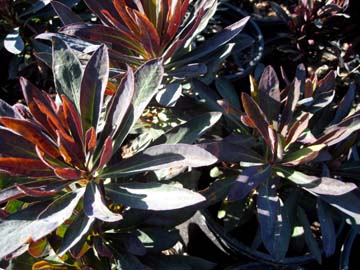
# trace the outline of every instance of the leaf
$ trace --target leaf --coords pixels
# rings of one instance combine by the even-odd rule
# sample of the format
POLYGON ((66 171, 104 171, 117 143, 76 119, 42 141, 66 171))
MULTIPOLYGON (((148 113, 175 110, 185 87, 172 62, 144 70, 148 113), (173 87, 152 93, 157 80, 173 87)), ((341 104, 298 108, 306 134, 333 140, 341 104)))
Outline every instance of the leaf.
POLYGON ((21 53, 24 49, 25 47, 24 42, 20 35, 20 29, 19 27, 15 27, 9 34, 7 34, 4 40, 4 45, 5 49, 11 53, 16 55, 21 53))
POLYGON ((67 44, 59 38, 53 36, 53 67, 54 81, 56 90, 59 95, 65 95, 75 106, 80 113, 80 89, 82 77, 82 73, 81 64, 67 44))
POLYGON ((60 247, 57 253, 60 256, 62 256, 69 250, 85 236, 89 231, 91 227, 94 222, 95 218, 90 218, 85 215, 83 211, 81 211, 67 229, 60 247))
POLYGON ((308 105, 309 107, 307 110, 313 114, 321 110, 329 105, 333 100, 335 96, 335 90, 330 90, 330 91, 319 93, 321 94, 315 95, 315 96, 311 103, 308 105))
POLYGON ((267 165, 268 166, 249 167, 244 170, 236 179, 235 183, 231 188, 229 192, 228 199, 231 202, 244 199, 250 192, 263 182, 268 181, 272 173, 271 166, 267 165))
POLYGON ((167 85, 166 86, 166 87, 158 92, 156 96, 156 99, 159 104, 166 107, 174 107, 176 104, 181 95, 182 91, 182 87, 181 84, 177 83, 172 83, 167 85))
POLYGON ((278 120, 281 108, 280 90, 279 85, 279 80, 274 69, 270 66, 267 66, 264 70, 262 75, 258 86, 259 96, 259 104, 261 109, 264 113, 269 121, 273 121, 277 122, 278 120))
POLYGON ((195 117, 183 124, 177 126, 171 129, 154 141, 151 145, 164 144, 172 144, 181 143, 190 144, 194 143, 197 138, 198 138, 217 123, 220 119, 222 115, 220 112, 209 112, 195 117))
POLYGON ((250 18, 251 17, 246 17, 226 27, 220 32, 208 39, 203 43, 192 51, 186 55, 186 57, 181 60, 170 63, 168 67, 181 66, 189 63, 196 62, 199 58, 208 56, 209 54, 213 52, 220 47, 226 44, 238 35, 244 28, 250 18))
POLYGON ((350 111, 352 107, 353 102, 355 97, 355 92, 356 88, 354 84, 350 84, 348 91, 346 93, 340 102, 337 109, 336 113, 332 122, 331 123, 331 124, 335 124, 338 123, 343 120, 343 118, 347 116, 347 115, 350 111))
POLYGON ((0 157, 0 170, 5 171, 12 175, 24 175, 30 177, 45 177, 54 175, 53 171, 48 167, 39 159, 22 158, 8 157, 0 157))
POLYGON ((29 240, 32 235, 31 233, 31 229, 38 216, 44 209, 46 205, 42 203, 38 203, 40 204, 35 204, 28 207, 15 213, 0 221, 0 261, 7 255, 15 251, 22 246, 29 240))
POLYGON ((105 202, 105 198, 101 191, 100 187, 95 181, 91 181, 91 182, 87 184, 84 196, 84 208, 83 208, 85 213, 90 219, 95 218, 99 219, 106 222, 113 222, 118 221, 122 219, 122 215, 110 211, 105 202))
POLYGON ((0 148, 0 152, 2 156, 6 156, 26 158, 37 158, 36 152, 34 150, 34 145, 28 141, 26 140, 21 136, 13 132, 9 129, 2 127, 0 127, 0 142, 1 140, 0 148))
POLYGON ((247 115, 255 125, 255 126, 258 131, 262 136, 264 140, 270 149, 272 153, 275 153, 276 140, 274 140, 275 136, 275 132, 274 131, 270 126, 269 122, 264 113, 259 106, 253 99, 252 97, 247 94, 243 92, 241 97, 244 109, 247 115))
POLYGON ((35 242, 32 242, 29 244, 28 251, 32 256, 38 258, 42 256, 44 256, 44 252, 46 251, 46 247, 48 246, 48 242, 46 238, 43 238, 35 242))
POLYGON ((286 136, 286 147, 285 149, 295 142, 297 141, 297 140, 304 131, 305 131, 309 124, 309 121, 312 116, 310 113, 305 113, 296 121, 294 123, 291 127, 289 131, 286 136))
POLYGON ((261 165, 265 163, 265 158, 258 154, 258 153, 247 147, 246 143, 249 143, 249 146, 251 146, 251 142, 246 142, 246 140, 244 144, 233 144, 228 141, 221 141, 217 142, 213 142, 200 144, 199 146, 203 148, 218 158, 219 161, 234 162, 240 162, 244 165, 248 165, 252 166, 261 165))
POLYGON ((276 192, 275 185, 269 183, 269 177, 268 179, 264 179, 264 182, 260 186, 259 190, 259 194, 257 198, 257 214, 260 226, 261 236, 263 243, 270 254, 273 255, 277 247, 274 245, 274 241, 275 227, 278 217, 277 217, 280 213, 280 202, 276 192))
POLYGON ((241 107, 239 100, 239 96, 233 84, 228 80, 224 78, 217 78, 215 81, 216 88, 220 95, 232 105, 237 108, 240 109, 241 107))
POLYGON ((172 145, 164 144, 150 147, 144 151, 134 156, 124 160, 117 164, 111 165, 100 172, 99 176, 103 178, 110 177, 117 177, 136 174, 147 171, 157 170, 181 166, 186 167, 188 166, 193 167, 198 167, 210 165, 218 161, 215 157, 206 151, 199 147, 194 145, 180 144, 172 145))
POLYGON ((277 15, 285 24, 289 25, 291 19, 281 6, 277 3, 272 1, 270 1, 271 8, 275 11, 277 15))
POLYGON ((155 182, 143 183, 131 182, 133 183, 120 184, 112 183, 105 186, 106 195, 115 203, 125 205, 133 208, 160 211, 177 209, 201 203, 205 201, 205 197, 200 194, 187 189, 165 184, 155 182))
POLYGON ((81 113, 82 123, 83 130, 87 130, 93 126, 97 131, 98 122, 103 104, 103 99, 108 80, 109 70, 109 59, 107 47, 105 45, 101 45, 93 54, 85 68, 83 76, 81 83, 80 98, 80 109, 81 113))
POLYGON ((145 247, 148 252, 155 253, 159 253, 165 250, 172 248, 180 239, 179 230, 170 230, 163 228, 155 228, 157 227, 151 228, 145 228, 138 230, 138 237, 145 247))
POLYGON ((287 166, 295 166, 306 163, 316 158, 321 150, 326 147, 326 144, 318 144, 316 145, 308 146, 296 151, 286 154, 282 161, 282 165, 287 166))
POLYGON ((352 254, 354 241, 355 241, 358 236, 359 232, 358 228, 356 228, 352 227, 347 234, 343 244, 341 248, 340 261, 340 268, 338 269, 345 270, 349 270, 350 268, 350 255, 352 254))
POLYGON ((296 71, 296 76, 293 83, 289 86, 289 91, 287 95, 287 99, 285 105, 281 114, 282 115, 278 131, 279 130, 284 137, 287 134, 289 125, 293 119, 293 115, 301 94, 302 90, 305 86, 305 82, 306 76, 305 66, 303 64, 299 64, 296 71))
POLYGON ((35 242, 53 231, 71 217, 75 208, 80 200, 84 193, 84 187, 75 191, 66 194, 52 202, 45 210, 40 213, 37 219, 33 223, 30 229, 31 237, 35 242))
POLYGON ((330 257, 331 256, 335 253, 336 247, 336 234, 335 227, 331 213, 328 205, 318 199, 317 204, 317 214, 319 219, 321 231, 323 246, 323 247, 326 257, 330 257))
POLYGON ((139 68, 134 75, 135 79, 135 92, 130 109, 127 113, 126 117, 123 122, 119 131, 114 138, 114 151, 118 150, 126 137, 135 123, 139 118, 148 104, 156 93, 157 92, 163 77, 163 69, 161 60, 157 59, 149 61, 139 68))
POLYGON ((304 230, 305 240, 310 251, 319 264, 321 264, 322 260, 321 250, 320 250, 319 246, 314 237, 311 230, 309 221, 304 210, 300 207, 298 207, 297 210, 297 216, 304 230))
POLYGON ((83 21, 82 20, 76 13, 72 12, 71 8, 61 2, 57 1, 51 1, 51 4, 54 10, 61 20, 64 25, 75 23, 80 23, 83 21))
POLYGON ((8 117, 17 118, 21 119, 22 118, 16 110, 6 102, 4 100, 0 99, 0 116, 6 116, 8 117))

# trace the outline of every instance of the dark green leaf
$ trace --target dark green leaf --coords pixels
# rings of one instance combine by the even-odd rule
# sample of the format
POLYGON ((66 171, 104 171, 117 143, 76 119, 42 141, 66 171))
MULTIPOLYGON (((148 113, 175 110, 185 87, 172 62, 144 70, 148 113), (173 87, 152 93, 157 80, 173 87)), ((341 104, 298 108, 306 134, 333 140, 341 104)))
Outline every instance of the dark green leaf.
POLYGON ((182 188, 166 184, 162 184, 154 182, 144 183, 140 183, 132 182, 134 183, 118 184, 112 183, 104 186, 106 194, 113 202, 139 209, 158 210, 166 210, 177 209, 200 203, 205 201, 205 197, 200 194, 187 189, 182 188))
POLYGON ((177 230, 172 230, 170 231, 167 229, 153 227, 155 228, 146 228, 138 230, 139 234, 138 237, 142 243, 143 243, 148 252, 155 253, 159 253, 162 251, 167 250, 173 247, 180 239, 179 231, 177 230))

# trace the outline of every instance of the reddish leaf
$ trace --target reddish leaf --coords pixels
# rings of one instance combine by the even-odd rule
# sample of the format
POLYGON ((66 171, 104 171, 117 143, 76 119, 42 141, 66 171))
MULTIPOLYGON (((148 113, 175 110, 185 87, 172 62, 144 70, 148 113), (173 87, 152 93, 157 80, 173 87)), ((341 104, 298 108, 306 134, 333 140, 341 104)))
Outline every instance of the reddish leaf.
POLYGON ((242 103, 245 111, 247 115, 254 124, 256 128, 261 135, 273 154, 275 153, 276 141, 276 136, 274 131, 270 126, 266 117, 263 112, 255 101, 247 94, 243 92, 241 97, 242 99, 242 103))
POLYGON ((50 191, 44 191, 40 189, 35 189, 26 187, 25 185, 19 184, 15 184, 15 187, 20 191, 27 196, 34 197, 51 196, 57 193, 57 191, 56 190, 50 191))
POLYGON ((122 21, 115 9, 112 0, 100 0, 102 1, 94 0, 84 0, 84 1, 91 11, 97 15, 104 24, 109 26, 114 24, 115 21, 118 26, 122 21), (104 11, 107 11, 107 14, 104 13, 104 11), (114 19, 109 19, 109 17, 113 18, 114 19))
POLYGON ((81 142, 82 145, 83 143, 83 131, 80 118, 78 114, 76 109, 69 99, 66 96, 62 95, 61 97, 62 99, 64 111, 64 115, 65 119, 69 126, 70 131, 76 142, 81 142))
POLYGON ((0 170, 2 170, 14 175, 23 175, 31 177, 41 177, 52 176, 53 174, 52 170, 44 164, 41 160, 35 159, 24 158, 4 157, 0 157, 0 170))
POLYGON ((30 142, 26 140, 21 136, 15 133, 8 129, 4 128, 0 126, 0 152, 2 156, 22 157, 25 158, 32 158, 36 157, 36 153, 34 150, 34 145, 30 142))
POLYGON ((41 257, 44 253, 48 244, 48 242, 46 238, 42 238, 37 241, 33 241, 29 244, 28 251, 33 257, 37 258, 41 257))
POLYGON ((96 145, 96 134, 95 129, 93 126, 86 131, 85 139, 87 152, 91 152, 95 149, 96 145))
POLYGON ((70 180, 76 180, 80 179, 83 173, 83 171, 77 169, 69 168, 56 168, 54 171, 57 176, 63 179, 70 180))
POLYGON ((310 118, 311 118, 311 114, 307 113, 305 113, 305 114, 301 116, 301 118, 294 123, 290 129, 286 137, 286 143, 287 147, 294 143, 305 130, 308 126, 310 118))
POLYGON ((43 151, 56 158, 59 154, 53 142, 51 142, 49 138, 42 131, 38 126, 27 120, 23 120, 5 117, 0 117, 0 122, 5 126, 19 134, 23 136, 27 140, 39 146, 43 151))
POLYGON ((110 136, 109 135, 105 141, 101 155, 100 160, 100 162, 98 166, 98 169, 100 169, 108 162, 109 162, 112 156, 113 149, 112 144, 112 140, 110 136))

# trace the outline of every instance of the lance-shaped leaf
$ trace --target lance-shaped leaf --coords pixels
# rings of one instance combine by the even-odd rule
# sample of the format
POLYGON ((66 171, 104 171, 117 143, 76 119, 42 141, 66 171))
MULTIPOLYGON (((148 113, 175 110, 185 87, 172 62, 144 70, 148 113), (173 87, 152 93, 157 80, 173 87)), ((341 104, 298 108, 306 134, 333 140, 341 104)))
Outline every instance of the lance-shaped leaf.
POLYGON ((30 206, 11 215, 0 221, 0 260, 6 256, 12 253, 27 243, 27 241, 31 239, 32 236, 31 229, 34 223, 36 224, 38 215, 44 210, 47 205, 43 203, 39 203, 30 206))
POLYGON ((321 251, 319 246, 316 240, 313 235, 310 227, 310 223, 304 210, 300 207, 298 207, 297 210, 297 216, 304 230, 304 232, 305 240, 310 251, 317 261, 321 264, 322 258, 321 251))
POLYGON ((166 144, 185 143, 190 144, 192 143, 205 132, 209 129, 217 122, 218 122, 222 115, 220 112, 210 112, 198 116, 193 118, 187 122, 183 124, 177 126, 173 128, 161 136, 152 143, 152 145, 161 144, 166 144))
POLYGON ((336 179, 324 177, 319 178, 317 177, 306 175, 297 171, 282 167, 280 171, 278 167, 275 173, 281 177, 287 178, 311 193, 316 196, 319 196, 320 198, 344 213, 356 219, 356 220, 360 220, 360 196, 358 188, 355 184, 351 183, 346 183, 336 179))
POLYGON ((75 208, 79 202, 84 193, 84 187, 73 192, 67 193, 61 197, 52 202, 46 209, 41 212, 37 219, 32 225, 30 229, 32 240, 36 241, 53 231, 71 217, 75 208))
POLYGON ((163 77, 163 72, 162 61, 157 59, 149 61, 139 68, 134 75, 135 79, 135 93, 130 107, 118 133, 114 138, 114 151, 118 150, 127 135, 135 123, 139 118, 148 104, 156 93, 157 92, 163 77))
POLYGON ((68 228, 65 234, 61 245, 57 253, 61 256, 63 255, 82 239, 84 235, 86 235, 89 231, 95 219, 96 218, 90 218, 86 216, 82 211, 78 215, 68 228))
POLYGON ((319 145, 314 145, 306 147, 303 148, 294 152, 292 152, 288 154, 283 158, 282 163, 285 166, 294 166, 306 163, 314 159, 318 156, 320 150, 322 150, 325 146, 326 148, 326 144, 317 144, 319 145))
POLYGON ((265 164, 265 160, 266 159, 250 148, 245 144, 248 143, 250 147, 252 142, 245 140, 244 144, 234 144, 229 141, 225 141, 213 142, 200 144, 198 145, 218 158, 219 161, 233 162, 237 162, 241 161, 243 166, 248 165, 253 166, 265 164))
POLYGON ((59 153, 54 144, 46 134, 42 131, 40 127, 33 123, 27 120, 23 120, 12 118, 4 117, 0 117, 0 122, 6 127, 19 134, 27 140, 38 146, 42 150, 46 153, 55 158, 59 156, 59 153))
MULTIPOLYGON (((282 215, 280 199, 277 195, 276 186, 266 181, 261 185, 259 190, 259 194, 257 198, 257 212, 260 226, 261 236, 264 245, 268 251, 273 257, 277 259, 281 259, 285 254, 280 254, 283 252, 278 252, 279 245, 279 241, 281 237, 286 237, 286 233, 289 237, 290 233, 289 227, 284 223, 283 225, 284 218, 282 215)), ((285 222, 289 222, 286 219, 285 222)))
POLYGON ((0 116, 4 116, 17 118, 21 119, 22 118, 20 114, 11 106, 6 102, 4 100, 0 99, 0 116))
POLYGON ((280 90, 279 85, 279 81, 275 71, 271 66, 267 66, 264 70, 260 79, 258 87, 259 95, 259 105, 269 121, 278 121, 278 119, 281 107, 280 90))
POLYGON ((138 183, 134 182, 132 183, 120 184, 112 183, 104 186, 106 194, 113 202, 139 209, 155 210, 160 211, 178 209, 197 204, 205 201, 205 196, 187 189, 165 184, 155 182, 145 183, 138 183))
POLYGON ((264 182, 268 181, 268 180, 272 173, 271 166, 267 166, 251 167, 246 168, 241 174, 241 175, 237 177, 235 182, 229 191, 228 200, 231 201, 241 200, 246 197, 249 193, 259 185, 264 182))
POLYGON ((27 158, 37 158, 37 156, 33 144, 27 140, 26 140, 21 136, 13 132, 9 129, 0 126, 0 142, 1 140, 0 148, 0 152, 3 156, 7 156, 27 158))
POLYGON ((317 214, 319 219, 322 237, 323 247, 326 256, 328 257, 334 254, 334 253, 336 249, 336 234, 335 227, 329 206, 322 201, 318 199, 317 204, 317 214))
POLYGON ((347 115, 350 111, 352 107, 353 102, 355 97, 355 93, 356 87, 354 84, 350 84, 349 88, 348 90, 339 104, 336 113, 332 122, 330 123, 335 124, 339 122, 345 117, 347 116, 347 115))
POLYGON ((85 68, 83 77, 81 82, 80 99, 80 107, 82 120, 82 124, 83 130, 87 130, 91 127, 97 128, 98 122, 103 104, 103 99, 106 87, 108 81, 109 71, 109 59, 107 47, 105 45, 101 45, 95 52, 90 59, 88 63, 85 68))
POLYGON ((72 12, 71 8, 61 2, 57 1, 52 1, 51 4, 54 10, 61 20, 64 25, 75 23, 80 23, 83 21, 82 20, 76 13, 72 12))
POLYGON ((276 142, 276 136, 274 131, 270 126, 268 121, 265 115, 259 106, 253 99, 252 97, 245 93, 242 93, 242 101, 244 108, 245 111, 247 115, 254 124, 259 133, 261 134, 264 140, 273 153, 275 152, 276 142))
POLYGON ((82 72, 81 65, 79 61, 67 44, 57 37, 53 37, 53 68, 55 88, 59 95, 64 95, 70 99, 73 103, 80 113, 80 89, 82 77, 82 72))
POLYGON ((32 177, 45 177, 54 175, 53 171, 40 160, 38 159, 23 158, 7 157, 0 157, 0 171, 4 171, 12 175, 22 175, 32 177))
POLYGON ((187 64, 202 57, 204 57, 210 54, 223 45, 226 44, 238 35, 244 28, 250 18, 251 17, 246 17, 231 25, 226 27, 220 32, 206 41, 188 54, 186 56, 183 60, 177 61, 175 63, 171 63, 170 66, 177 66, 187 64))
POLYGON ((150 147, 144 151, 115 165, 111 165, 100 172, 100 177, 117 177, 141 173, 146 171, 157 170, 181 166, 186 167, 188 166, 193 167, 198 167, 210 165, 216 162, 217 160, 213 155, 199 147, 194 145, 180 144, 174 145, 159 145, 150 147))
POLYGON ((292 143, 296 142, 296 141, 299 137, 305 130, 308 126, 309 125, 309 121, 312 115, 308 113, 305 113, 292 125, 286 137, 286 147, 290 146, 292 143))
POLYGON ((86 215, 90 218, 96 218, 106 222, 113 222, 118 221, 122 219, 122 215, 110 211, 105 202, 104 195, 102 194, 100 186, 94 181, 87 184, 86 189, 84 196, 84 211, 86 215))

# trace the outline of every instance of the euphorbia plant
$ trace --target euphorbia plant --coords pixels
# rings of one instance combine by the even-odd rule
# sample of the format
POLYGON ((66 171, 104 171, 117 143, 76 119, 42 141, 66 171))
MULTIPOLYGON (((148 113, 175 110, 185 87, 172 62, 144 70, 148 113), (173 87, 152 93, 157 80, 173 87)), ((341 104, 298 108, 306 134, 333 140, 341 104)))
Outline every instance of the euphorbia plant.
POLYGON ((177 209, 202 202, 206 199, 198 193, 171 185, 148 181, 136 182, 130 176, 150 171, 181 166, 197 167, 207 165, 217 161, 215 157, 198 147, 186 144, 168 145, 155 145, 126 158, 122 157, 121 148, 132 128, 159 87, 163 74, 161 60, 155 59, 144 64, 135 73, 129 68, 121 81, 115 94, 109 98, 104 95, 108 81, 109 63, 107 46, 102 45, 96 50, 83 71, 78 60, 64 41, 54 38, 53 69, 57 94, 56 101, 47 93, 41 91, 23 77, 20 82, 27 106, 19 104, 11 106, 1 100, 0 134, 1 142, 0 170, 14 179, 12 183, 2 184, 0 194, 0 202, 8 205, 1 211, 0 232, 0 258, 16 257, 28 249, 32 251, 39 245, 43 247, 47 246, 47 238, 55 237, 59 227, 65 228, 65 235, 61 245, 51 246, 61 256, 89 234, 99 234, 99 222, 115 222, 123 219, 123 212, 129 207, 147 210, 166 210, 177 209), (9 212, 14 201, 21 202, 9 212))
MULTIPOLYGON (((212 61, 218 61, 208 56, 218 53, 217 58, 224 58, 232 47, 228 43, 241 32, 249 18, 245 18, 227 27, 221 32, 196 47, 195 42, 197 34, 203 30, 216 10, 219 1, 213 0, 209 1, 169 0, 144 1, 124 0, 106 1, 86 0, 87 5, 97 16, 103 24, 90 24, 78 21, 74 15, 71 10, 59 2, 53 1, 53 7, 65 24, 58 32, 66 39, 71 38, 77 48, 82 45, 75 42, 73 37, 97 44, 100 42, 108 44, 111 64, 117 68, 126 69, 126 64, 136 67, 151 59, 163 57, 167 75, 171 78, 197 77, 206 73, 206 64, 212 61)), ((38 38, 49 38, 55 34, 40 34, 38 38)))
MULTIPOLYGON (((351 97, 355 94, 352 87, 340 104, 333 103, 335 92, 335 77, 332 71, 322 80, 306 78, 305 66, 300 65, 297 70, 295 79, 281 91, 278 77, 271 66, 266 67, 258 84, 252 79, 251 95, 242 92, 241 99, 242 108, 237 107, 237 102, 219 100, 218 104, 241 133, 219 142, 204 144, 203 147, 214 153, 221 160, 234 163, 223 168, 223 177, 229 176, 228 182, 234 182, 224 202, 224 211, 228 211, 224 223, 229 222, 229 228, 243 222, 255 211, 259 225, 257 235, 262 241, 255 241, 257 250, 262 244, 270 255, 270 261, 283 262, 287 254, 292 233, 298 234, 297 228, 301 227, 309 250, 320 263, 321 255, 319 244, 311 234, 309 216, 317 213, 321 228, 323 250, 327 256, 333 254, 336 246, 335 227, 332 216, 332 210, 326 206, 331 205, 355 220, 359 220, 360 208, 360 199, 357 185, 348 181, 341 173, 331 172, 331 165, 335 159, 342 161, 335 154, 342 143, 351 138, 353 133, 360 129, 358 111, 351 111, 351 97)), ((349 149, 346 145, 341 154, 344 160, 349 149)), ((202 86, 198 82, 194 86, 202 86)))

